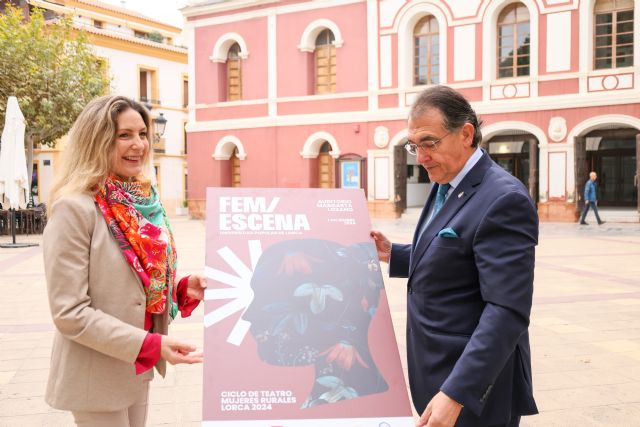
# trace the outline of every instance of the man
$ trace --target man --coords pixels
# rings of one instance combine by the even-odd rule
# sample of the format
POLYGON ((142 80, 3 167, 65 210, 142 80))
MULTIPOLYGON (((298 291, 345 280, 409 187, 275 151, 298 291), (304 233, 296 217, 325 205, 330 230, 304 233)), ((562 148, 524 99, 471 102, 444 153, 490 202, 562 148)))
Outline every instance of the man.
POLYGON ((536 209, 525 187, 490 159, 487 153, 478 147, 481 137, 478 119, 466 99, 448 87, 436 86, 422 92, 410 110, 407 148, 427 171, 431 181, 435 183, 416 228, 413 243, 407 245, 393 244, 379 231, 371 230, 381 261, 389 262, 390 277, 408 277, 407 350, 410 386, 414 405, 421 417, 416 426, 517 426, 521 416, 538 413, 532 390, 530 352, 528 329, 532 298, 535 250, 538 234, 538 219, 536 209))
POLYGON ((595 171, 590 172, 590 179, 586 181, 584 192, 584 201, 585 203, 580 222, 581 225, 588 225, 585 219, 590 207, 592 207, 599 225, 601 225, 606 221, 602 221, 599 215, 597 207, 597 201, 596 186, 595 182, 597 178, 597 175, 595 171))

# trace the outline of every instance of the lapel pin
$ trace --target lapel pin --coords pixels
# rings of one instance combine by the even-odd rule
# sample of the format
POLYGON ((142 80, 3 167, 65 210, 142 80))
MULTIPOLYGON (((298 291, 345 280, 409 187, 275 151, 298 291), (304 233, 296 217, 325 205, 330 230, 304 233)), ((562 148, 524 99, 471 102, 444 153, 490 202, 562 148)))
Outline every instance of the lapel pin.
POLYGON ((461 198, 464 194, 464 192, 460 192, 458 195, 458 198, 461 198))

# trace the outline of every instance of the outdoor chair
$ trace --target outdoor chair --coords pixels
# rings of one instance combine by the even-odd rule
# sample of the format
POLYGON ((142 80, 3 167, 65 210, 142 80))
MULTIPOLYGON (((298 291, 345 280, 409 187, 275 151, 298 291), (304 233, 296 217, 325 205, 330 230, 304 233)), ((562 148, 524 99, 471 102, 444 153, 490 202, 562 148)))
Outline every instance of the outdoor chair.
POLYGON ((46 225, 47 220, 46 211, 46 203, 42 203, 37 205, 34 209, 34 232, 37 234, 42 234, 46 225))
POLYGON ((10 234, 10 232, 9 222, 8 215, 9 211, 0 209, 0 235, 6 235, 10 234))

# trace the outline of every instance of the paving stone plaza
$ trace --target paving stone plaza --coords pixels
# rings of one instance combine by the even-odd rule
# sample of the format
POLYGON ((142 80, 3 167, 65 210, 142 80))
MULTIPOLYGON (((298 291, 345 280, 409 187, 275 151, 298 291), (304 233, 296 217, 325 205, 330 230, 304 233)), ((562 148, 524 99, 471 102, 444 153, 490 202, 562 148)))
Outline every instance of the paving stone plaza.
MULTIPOLYGON (((521 426, 640 426, 640 224, 606 222, 603 226, 551 223, 542 223, 536 262, 534 302, 530 328, 533 359, 533 379, 536 398, 541 414, 523 418, 521 426)), ((53 333, 46 295, 41 246, 17 249, 0 249, 0 427, 73 426, 72 416, 49 408, 43 400, 53 333)), ((166 379, 156 378, 152 384, 148 426, 200 426, 202 395, 202 365, 169 367, 166 379)), ((179 275, 200 272, 204 262, 205 222, 178 217, 172 220, 180 261, 179 275)), ((405 357, 404 331, 406 319, 404 281, 384 278, 401 356, 405 357)), ((202 306, 191 317, 174 321, 171 334, 202 347, 202 306)), ((394 241, 409 242, 416 220, 409 218, 404 220, 378 220, 373 223, 394 241)), ((41 243, 41 236, 21 236, 17 241, 41 243)), ((9 242, 8 236, 0 236, 0 242, 9 242)))

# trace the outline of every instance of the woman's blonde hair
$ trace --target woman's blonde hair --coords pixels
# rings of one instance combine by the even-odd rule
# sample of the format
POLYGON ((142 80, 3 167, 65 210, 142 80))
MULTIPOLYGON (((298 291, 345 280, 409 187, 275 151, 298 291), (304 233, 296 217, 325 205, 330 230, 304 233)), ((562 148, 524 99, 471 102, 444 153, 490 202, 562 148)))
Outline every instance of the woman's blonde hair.
MULTIPOLYGON (((49 209, 53 206, 54 202, 64 195, 87 192, 95 192, 104 181, 110 172, 116 137, 118 116, 127 110, 132 109, 140 114, 147 128, 147 133, 151 135, 149 112, 142 104, 132 99, 122 96, 107 95, 94 99, 85 107, 76 120, 69 133, 67 142, 62 154, 61 164, 57 171, 51 190, 49 200, 49 209)), ((150 146, 143 160, 145 167, 142 175, 148 175, 150 171, 151 155, 152 150, 150 146)))

